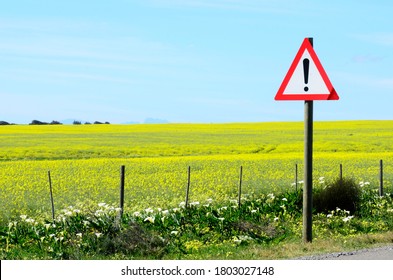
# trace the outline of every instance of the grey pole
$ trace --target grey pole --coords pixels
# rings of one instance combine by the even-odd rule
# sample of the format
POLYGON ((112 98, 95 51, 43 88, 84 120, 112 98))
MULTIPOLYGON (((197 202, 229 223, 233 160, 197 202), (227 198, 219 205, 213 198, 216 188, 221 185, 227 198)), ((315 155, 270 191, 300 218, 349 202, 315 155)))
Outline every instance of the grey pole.
MULTIPOLYGON (((313 158, 313 101, 305 101, 304 105, 304 171, 304 177, 303 200, 303 242, 312 242, 312 174, 313 168, 312 164, 313 158)), ((313 44, 313 38, 308 38, 312 46, 313 44)))

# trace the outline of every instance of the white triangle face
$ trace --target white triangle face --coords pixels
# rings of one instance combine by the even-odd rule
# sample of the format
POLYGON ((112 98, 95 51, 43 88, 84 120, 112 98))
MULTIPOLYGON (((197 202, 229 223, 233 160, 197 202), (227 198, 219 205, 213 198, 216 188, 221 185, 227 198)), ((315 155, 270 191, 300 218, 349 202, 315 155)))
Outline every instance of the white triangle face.
POLYGON ((290 79, 282 95, 314 94, 329 95, 330 92, 325 83, 322 77, 309 53, 307 49, 306 49, 303 54, 290 79), (304 71, 305 71, 303 62, 305 59, 309 59, 308 80, 306 84, 304 71))

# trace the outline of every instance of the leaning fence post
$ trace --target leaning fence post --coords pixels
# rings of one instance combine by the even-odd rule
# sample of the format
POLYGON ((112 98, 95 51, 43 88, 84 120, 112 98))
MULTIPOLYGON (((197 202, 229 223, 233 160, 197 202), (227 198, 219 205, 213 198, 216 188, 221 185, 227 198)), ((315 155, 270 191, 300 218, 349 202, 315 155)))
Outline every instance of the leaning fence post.
POLYGON ((379 175, 380 179, 379 194, 381 196, 383 196, 383 161, 381 158, 380 163, 380 173, 379 175))
POLYGON ((343 166, 344 165, 340 164, 340 170, 339 177, 342 182, 343 179, 343 166))
POLYGON ((240 166, 240 170, 239 183, 238 198, 238 206, 240 209, 241 205, 241 201, 242 185, 242 180, 243 168, 244 167, 240 166))
POLYGON ((191 169, 189 165, 188 170, 188 179, 186 191, 185 206, 185 208, 188 208, 189 195, 190 183, 190 173, 191 169))
POLYGON ((121 166, 120 179, 120 217, 122 217, 124 209, 124 195, 125 177, 125 166, 123 165, 121 166))
POLYGON ((53 221, 55 220, 55 216, 54 201, 53 199, 52 184, 50 171, 48 171, 48 176, 50 191, 51 204, 52 212, 52 217, 53 221))

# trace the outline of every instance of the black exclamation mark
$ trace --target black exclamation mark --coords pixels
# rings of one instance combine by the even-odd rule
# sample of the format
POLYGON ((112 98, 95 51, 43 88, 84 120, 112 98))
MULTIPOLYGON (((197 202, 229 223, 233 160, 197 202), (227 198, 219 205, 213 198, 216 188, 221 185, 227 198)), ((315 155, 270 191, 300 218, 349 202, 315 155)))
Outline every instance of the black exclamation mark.
MULTIPOLYGON (((307 58, 306 57, 303 61, 304 78, 304 81, 306 85, 308 84, 309 72, 309 59, 307 58)), ((305 93, 306 92, 310 89, 306 86, 304 88, 305 93)))

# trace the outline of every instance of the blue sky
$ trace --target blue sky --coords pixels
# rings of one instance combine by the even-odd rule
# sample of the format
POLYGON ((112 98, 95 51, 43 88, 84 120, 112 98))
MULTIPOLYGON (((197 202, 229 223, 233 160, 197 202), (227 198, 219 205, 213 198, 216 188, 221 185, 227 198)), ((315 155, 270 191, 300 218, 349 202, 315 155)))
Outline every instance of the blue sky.
POLYGON ((340 98, 340 101, 316 101, 314 107, 314 120, 393 119, 393 1, 380 1, 240 0, 121 0, 106 1, 74 0, 62 1, 14 0, 3 2, 0 11, 0 120, 18 123, 27 123, 34 119, 45 121, 72 119, 118 123, 131 121, 142 122, 147 118, 165 119, 171 122, 215 123, 230 122, 303 121, 303 101, 274 101, 274 97, 304 37, 313 37, 315 50, 340 98))

